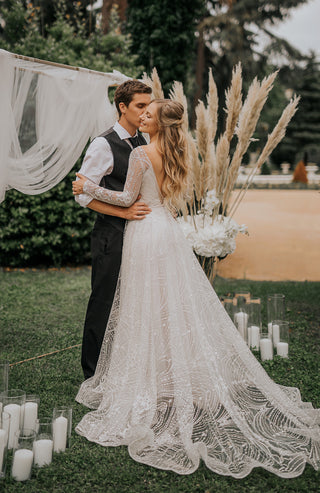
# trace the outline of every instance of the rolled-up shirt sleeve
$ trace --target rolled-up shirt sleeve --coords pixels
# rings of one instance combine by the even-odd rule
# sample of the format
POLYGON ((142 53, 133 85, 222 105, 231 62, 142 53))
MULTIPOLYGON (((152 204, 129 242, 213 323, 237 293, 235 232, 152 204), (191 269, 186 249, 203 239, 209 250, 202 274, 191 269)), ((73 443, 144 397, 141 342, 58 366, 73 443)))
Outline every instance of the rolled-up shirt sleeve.
MULTIPOLYGON (((99 185, 102 178, 112 172, 114 163, 113 160, 113 155, 108 141, 103 137, 96 137, 90 144, 87 150, 80 169, 79 172, 91 180, 95 184, 99 185)), ((89 194, 84 193, 75 196, 75 199, 78 204, 83 207, 87 207, 93 198, 89 194)))

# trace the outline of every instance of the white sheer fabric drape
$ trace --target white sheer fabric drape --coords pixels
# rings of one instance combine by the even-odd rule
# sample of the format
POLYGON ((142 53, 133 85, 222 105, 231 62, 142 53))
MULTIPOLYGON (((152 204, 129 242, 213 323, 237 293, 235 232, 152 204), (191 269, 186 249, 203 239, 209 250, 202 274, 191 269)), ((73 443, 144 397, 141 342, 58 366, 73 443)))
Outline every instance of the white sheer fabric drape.
POLYGON ((0 203, 4 200, 6 190, 13 188, 30 195, 42 193, 50 189, 60 182, 72 168, 89 139, 99 134, 112 125, 116 119, 116 110, 108 98, 108 86, 125 82, 129 78, 117 71, 110 73, 96 73, 85 69, 75 70, 34 61, 21 59, 6 51, 0 49, 0 203))

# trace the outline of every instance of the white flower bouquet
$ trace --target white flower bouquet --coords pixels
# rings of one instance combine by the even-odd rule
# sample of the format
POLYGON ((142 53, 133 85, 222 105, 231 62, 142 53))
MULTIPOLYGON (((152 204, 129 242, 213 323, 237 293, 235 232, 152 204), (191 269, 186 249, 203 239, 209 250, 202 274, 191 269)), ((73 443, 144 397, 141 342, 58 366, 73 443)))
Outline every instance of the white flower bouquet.
POLYGON ((247 229, 245 225, 238 225, 234 220, 229 217, 219 215, 212 221, 212 217, 200 212, 197 216, 193 217, 189 214, 186 219, 181 216, 177 219, 186 237, 189 241, 195 253, 201 257, 225 257, 229 254, 233 253, 236 247, 236 243, 235 239, 238 233, 243 233, 248 234, 247 229))

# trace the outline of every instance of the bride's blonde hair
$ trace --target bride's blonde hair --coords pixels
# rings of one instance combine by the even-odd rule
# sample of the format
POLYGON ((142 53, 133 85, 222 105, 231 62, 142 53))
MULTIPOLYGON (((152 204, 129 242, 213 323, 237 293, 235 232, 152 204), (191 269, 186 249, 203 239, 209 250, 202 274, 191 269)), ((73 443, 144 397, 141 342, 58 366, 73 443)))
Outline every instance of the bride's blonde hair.
POLYGON ((168 99, 157 99, 153 100, 157 105, 157 110, 156 114, 158 126, 158 130, 157 147, 162 157, 165 174, 161 189, 164 201, 170 209, 178 209, 187 187, 187 174, 188 170, 187 159, 187 142, 185 134, 182 129, 184 109, 183 105, 179 102, 168 99))

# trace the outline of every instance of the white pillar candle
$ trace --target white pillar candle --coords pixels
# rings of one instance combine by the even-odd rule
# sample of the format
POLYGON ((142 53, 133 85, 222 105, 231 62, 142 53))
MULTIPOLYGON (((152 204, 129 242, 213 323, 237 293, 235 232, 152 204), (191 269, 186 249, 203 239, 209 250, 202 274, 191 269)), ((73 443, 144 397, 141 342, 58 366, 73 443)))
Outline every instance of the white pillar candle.
POLYGON ((271 339, 267 338, 263 338, 265 339, 260 339, 260 353, 262 361, 268 360, 272 360, 273 358, 273 350, 272 343, 271 339))
POLYGON ((237 312, 234 317, 238 330, 242 336, 243 338, 245 335, 245 331, 247 327, 248 317, 248 316, 246 313, 242 312, 237 312))
POLYGON ((7 437, 8 435, 6 430, 2 429, 0 429, 0 472, 1 472, 3 468, 4 454, 7 443, 7 437))
POLYGON ((260 329, 258 326, 250 326, 248 329, 248 338, 250 348, 259 349, 260 329))
POLYGON ((272 338, 272 322, 269 322, 268 325, 268 335, 271 340, 272 338))
POLYGON ((20 414, 21 406, 17 404, 9 404, 5 406, 4 407, 4 411, 11 415, 10 422, 10 424, 8 442, 8 448, 10 449, 14 448, 15 444, 15 434, 20 428, 20 414))
POLYGON ((272 325, 273 343, 273 344, 275 348, 277 344, 280 340, 280 334, 279 325, 275 324, 272 325))
POLYGON ((68 421, 66 417, 60 416, 53 421, 53 435, 54 451, 57 452, 61 452, 65 451, 67 442, 67 437, 68 421))
POLYGON ((50 464, 52 461, 53 441, 50 439, 39 439, 34 442, 34 464, 40 467, 50 464))
POLYGON ((277 349, 277 355, 283 357, 288 358, 288 343, 284 342, 278 342, 276 347, 277 349))
POLYGON ((26 429, 36 431, 36 423, 38 415, 38 403, 34 402, 29 401, 31 402, 26 402, 24 406, 24 420, 23 429, 26 430, 26 429))
POLYGON ((12 471, 12 476, 15 480, 20 481, 24 481, 29 479, 31 472, 33 460, 33 452, 28 449, 19 449, 14 452, 12 471))

